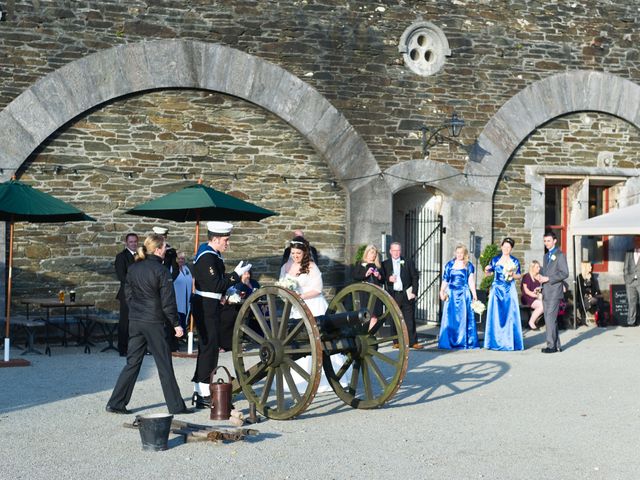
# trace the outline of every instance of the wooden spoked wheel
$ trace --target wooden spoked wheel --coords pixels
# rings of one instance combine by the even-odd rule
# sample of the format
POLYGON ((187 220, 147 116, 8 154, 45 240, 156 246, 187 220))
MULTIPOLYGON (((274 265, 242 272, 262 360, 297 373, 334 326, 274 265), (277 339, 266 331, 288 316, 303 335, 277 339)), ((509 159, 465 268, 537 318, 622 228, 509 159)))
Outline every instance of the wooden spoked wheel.
POLYGON ((258 411, 266 417, 280 420, 291 419, 305 411, 315 396, 321 377, 322 351, 319 332, 315 319, 302 299, 292 291, 276 286, 268 286, 258 290, 248 297, 237 316, 233 332, 233 360, 238 382, 247 400, 255 403, 258 411))
POLYGON ((380 407, 397 392, 406 374, 409 350, 407 329, 398 305, 388 293, 377 286, 366 283, 356 283, 348 286, 339 292, 329 305, 327 314, 364 309, 368 310, 372 317, 369 323, 361 324, 345 334, 354 338, 353 347, 341 355, 324 355, 323 366, 327 378, 336 395, 348 405, 361 409, 370 409, 380 407))

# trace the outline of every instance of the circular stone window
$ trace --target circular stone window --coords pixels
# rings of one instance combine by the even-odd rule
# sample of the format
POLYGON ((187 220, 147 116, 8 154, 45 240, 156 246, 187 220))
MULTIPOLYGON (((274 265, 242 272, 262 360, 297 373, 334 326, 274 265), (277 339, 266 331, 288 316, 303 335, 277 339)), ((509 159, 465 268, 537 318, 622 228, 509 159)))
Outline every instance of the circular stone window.
POLYGON ((413 24, 405 30, 401 37, 399 47, 399 52, 403 54, 404 63, 414 72, 422 76, 427 76, 435 74, 441 69, 445 62, 445 57, 452 55, 447 39, 442 30, 430 22, 421 21, 413 24))

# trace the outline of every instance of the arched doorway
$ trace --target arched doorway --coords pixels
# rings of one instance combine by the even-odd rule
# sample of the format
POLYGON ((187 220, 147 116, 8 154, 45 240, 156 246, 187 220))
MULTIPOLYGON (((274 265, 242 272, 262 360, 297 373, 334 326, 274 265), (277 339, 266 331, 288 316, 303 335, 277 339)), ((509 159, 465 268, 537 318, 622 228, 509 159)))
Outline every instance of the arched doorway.
POLYGON ((441 213, 442 203, 442 195, 432 188, 419 186, 411 186, 395 193, 393 197, 393 239, 401 243, 404 256, 414 261, 420 277, 416 308, 416 320, 421 323, 434 322, 439 321, 440 311, 440 303, 438 295, 442 265, 442 252, 444 227, 441 213))

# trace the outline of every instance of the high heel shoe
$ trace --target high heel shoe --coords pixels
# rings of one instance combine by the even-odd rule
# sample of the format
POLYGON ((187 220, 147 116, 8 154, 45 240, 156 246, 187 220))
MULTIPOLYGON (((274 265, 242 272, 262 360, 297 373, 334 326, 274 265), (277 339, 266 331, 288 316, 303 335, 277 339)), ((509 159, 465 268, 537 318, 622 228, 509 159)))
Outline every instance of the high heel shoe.
POLYGON ((211 404, 211 397, 209 396, 204 397, 199 394, 195 391, 192 397, 192 404, 193 406, 194 404, 196 409, 206 409, 210 408, 211 404))

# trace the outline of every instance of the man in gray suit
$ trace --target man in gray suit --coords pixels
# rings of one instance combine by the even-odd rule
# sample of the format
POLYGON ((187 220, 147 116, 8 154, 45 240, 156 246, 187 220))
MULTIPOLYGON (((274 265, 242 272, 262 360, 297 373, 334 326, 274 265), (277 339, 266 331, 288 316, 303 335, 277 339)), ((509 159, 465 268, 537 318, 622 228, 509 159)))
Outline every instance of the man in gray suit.
POLYGON ((553 353, 562 351, 558 333, 557 324, 557 318, 560 302, 564 295, 563 288, 563 282, 569 275, 568 265, 565 256, 557 246, 557 238, 555 232, 549 231, 544 234, 544 243, 545 247, 548 251, 544 258, 540 281, 542 284, 542 292, 547 346, 541 350, 544 353, 553 353))
POLYGON ((626 288, 628 303, 628 314, 627 323, 621 323, 620 326, 627 327, 637 326, 636 320, 637 308, 640 297, 640 236, 635 236, 634 241, 634 249, 627 251, 625 255, 623 274, 626 288))

